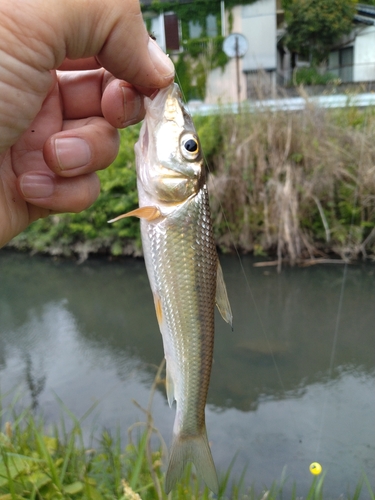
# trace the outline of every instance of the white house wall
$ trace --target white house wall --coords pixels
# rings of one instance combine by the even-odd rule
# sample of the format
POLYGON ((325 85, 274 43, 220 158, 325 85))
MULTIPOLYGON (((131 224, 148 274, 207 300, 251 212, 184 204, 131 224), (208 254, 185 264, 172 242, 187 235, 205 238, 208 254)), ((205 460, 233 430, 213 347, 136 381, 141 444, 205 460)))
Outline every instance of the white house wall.
POLYGON ((166 51, 165 29, 164 24, 164 14, 160 14, 151 20, 151 32, 155 38, 157 43, 161 47, 163 51, 166 51))
MULTIPOLYGON (((215 104, 219 102, 223 104, 229 103, 237 101, 237 84, 235 59, 231 59, 225 67, 223 72, 220 67, 210 72, 207 78, 205 103, 210 104, 215 104)), ((233 21, 232 32, 245 34, 242 28, 242 6, 235 6, 232 10, 233 21)), ((246 78, 243 72, 243 58, 239 60, 240 86, 240 99, 241 101, 245 100, 247 96, 246 89, 246 78)), ((228 10, 226 13, 227 18, 226 27, 229 27, 228 18, 228 10)), ((224 35, 228 36, 228 32, 224 35)))
MULTIPOLYGON (((221 68, 217 68, 210 72, 207 79, 205 104, 214 104, 218 103, 225 104, 235 102, 237 101, 237 82, 235 61, 233 58, 225 67, 223 72, 221 68)), ((245 76, 240 69, 240 101, 245 100, 247 96, 246 91, 246 81, 245 76)))
POLYGON ((275 70, 277 63, 276 34, 276 0, 259 0, 251 4, 242 6, 241 19, 242 17, 242 28, 241 33, 248 39, 249 48, 243 60, 243 71, 255 71, 259 69, 270 70, 275 70))
MULTIPOLYGON (((276 0, 258 0, 252 4, 235 6, 232 10, 233 22, 232 33, 240 33, 246 37, 249 48, 244 57, 240 59, 240 100, 245 100, 247 95, 245 71, 270 70, 275 72, 277 65, 276 30, 276 0)), ((237 98, 237 85, 235 61, 233 58, 226 66, 223 73, 220 68, 211 72, 207 80, 207 92, 205 102, 210 103, 215 103, 219 101, 223 103, 232 102, 236 102, 237 98)), ((226 26, 230 26, 227 20, 226 26)))
POLYGON ((354 82, 375 81, 375 26, 369 26, 360 31, 355 38, 354 47, 354 65, 353 78, 354 82))

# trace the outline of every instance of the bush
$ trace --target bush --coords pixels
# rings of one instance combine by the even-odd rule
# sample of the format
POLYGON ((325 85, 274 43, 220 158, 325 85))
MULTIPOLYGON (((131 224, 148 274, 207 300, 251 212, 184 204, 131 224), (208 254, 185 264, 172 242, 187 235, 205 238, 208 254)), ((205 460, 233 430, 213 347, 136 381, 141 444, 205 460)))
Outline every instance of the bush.
POLYGON ((141 254, 141 247, 139 225, 139 220, 134 218, 123 219, 115 224, 108 224, 107 221, 116 216, 134 209, 138 204, 134 150, 134 144, 138 137, 140 125, 121 130, 120 151, 114 163, 108 168, 98 173, 101 183, 101 193, 96 203, 90 208, 79 214, 70 214, 53 215, 46 219, 41 219, 35 222, 20 235, 11 242, 11 246, 24 250, 28 250, 66 256, 77 254, 83 259, 91 253, 109 253, 113 255, 128 254, 141 254))
POLYGON ((293 76, 293 81, 290 83, 293 85, 326 85, 330 83, 333 83, 339 79, 333 74, 328 72, 321 75, 316 68, 312 67, 301 67, 296 70, 293 76))

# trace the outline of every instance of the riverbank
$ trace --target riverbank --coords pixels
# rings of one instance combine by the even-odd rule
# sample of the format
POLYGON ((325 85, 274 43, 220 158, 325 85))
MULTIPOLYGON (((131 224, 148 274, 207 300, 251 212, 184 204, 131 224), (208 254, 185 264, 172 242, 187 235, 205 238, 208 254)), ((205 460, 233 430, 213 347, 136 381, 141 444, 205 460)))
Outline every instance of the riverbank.
MULTIPOLYGON (((210 172, 208 180, 216 241, 220 250, 226 253, 236 251, 275 258, 280 262, 298 263, 306 259, 336 256, 347 261, 375 256, 375 113, 373 108, 346 108, 335 110, 314 108, 312 106, 300 112, 273 112, 267 109, 237 115, 223 114, 194 118, 210 172)), ((130 217, 109 226, 107 220, 137 207, 136 179, 133 147, 138 137, 139 125, 122 131, 120 153, 111 167, 99 173, 103 191, 94 206, 82 213, 57 215, 38 221, 11 242, 10 246, 19 250, 65 256, 77 255, 82 261, 92 254, 141 256, 141 249, 138 220, 130 217)))
MULTIPOLYGON (((137 423, 129 430, 130 441, 126 446, 108 431, 103 431, 100 439, 88 447, 84 445, 81 422, 65 408, 65 418, 68 414, 70 431, 66 430, 63 414, 60 425, 56 425, 53 429, 47 430, 42 419, 34 416, 30 409, 18 414, 13 411, 11 420, 7 420, 0 428, 0 500, 42 499, 46 500, 63 499, 86 500, 189 500, 193 499, 206 500, 214 498, 213 494, 201 484, 191 466, 187 467, 184 475, 176 489, 167 496, 164 492, 164 472, 166 461, 166 451, 162 445, 157 449, 151 449, 151 436, 159 433, 153 428, 151 415, 144 425, 137 423)), ((291 483, 284 470, 282 477, 257 492, 254 487, 244 484, 243 478, 232 478, 231 465, 226 472, 219 475, 219 494, 215 498, 223 500, 253 500, 260 499, 275 500, 283 497, 283 489, 286 482, 291 483)), ((325 471, 319 476, 312 476, 310 489, 302 494, 295 482, 291 499, 302 498, 309 500, 325 500, 324 489, 325 471)), ((373 499, 374 494, 367 478, 364 474, 359 480, 355 490, 344 497, 348 499, 358 500, 363 495, 373 499)), ((336 498, 344 498, 341 494, 336 498)))

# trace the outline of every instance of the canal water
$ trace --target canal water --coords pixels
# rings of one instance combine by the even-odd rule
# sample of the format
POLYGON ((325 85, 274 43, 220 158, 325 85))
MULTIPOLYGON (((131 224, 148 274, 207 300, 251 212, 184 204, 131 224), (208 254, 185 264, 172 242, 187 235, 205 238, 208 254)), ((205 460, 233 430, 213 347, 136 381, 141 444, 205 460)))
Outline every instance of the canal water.
MULTIPOLYGON (((348 266, 332 265, 285 269, 278 275, 274 268, 254 267, 254 259, 225 256, 221 260, 234 316, 234 331, 217 316, 214 362, 206 412, 208 433, 218 471, 224 474, 234 457, 233 477, 239 477, 246 466, 245 484, 254 486, 258 491, 283 478, 285 496, 291 491, 295 481, 297 496, 305 496, 312 482, 309 466, 311 462, 318 461, 326 472, 324 490, 326 498, 335 498, 353 492, 363 472, 375 489, 375 268, 373 264, 348 266)), ((7 405, 17 394, 21 405, 30 405, 50 423, 59 421, 62 411, 60 401, 78 417, 82 417, 94 403, 98 404, 83 424, 88 435, 96 430, 120 428, 125 440, 128 427, 146 417, 133 400, 146 408, 155 373, 163 357, 162 345, 143 261, 134 259, 117 262, 90 260, 80 265, 72 262, 11 253, 3 250, 0 254, 0 386, 7 405)), ((168 407, 164 388, 159 386, 154 396, 152 411, 155 424, 170 445, 175 410, 168 407)), ((361 498, 369 498, 364 488, 361 498)))

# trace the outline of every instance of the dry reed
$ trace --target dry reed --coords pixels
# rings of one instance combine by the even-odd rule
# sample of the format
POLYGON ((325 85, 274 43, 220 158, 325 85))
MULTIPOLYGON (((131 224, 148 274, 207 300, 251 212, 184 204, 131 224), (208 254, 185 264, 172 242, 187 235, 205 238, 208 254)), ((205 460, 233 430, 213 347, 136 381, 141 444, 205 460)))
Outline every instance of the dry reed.
POLYGON ((348 108, 341 110, 325 110, 308 105, 305 110, 298 112, 273 112, 268 109, 261 109, 255 112, 244 112, 239 115, 221 115, 217 117, 221 140, 220 152, 211 158, 210 166, 213 173, 209 180, 215 232, 219 246, 225 249, 236 247, 240 251, 258 254, 276 254, 279 267, 284 260, 293 265, 307 258, 323 257, 334 253, 347 261, 374 253, 375 233, 375 116, 372 109, 362 110, 348 108))

